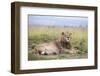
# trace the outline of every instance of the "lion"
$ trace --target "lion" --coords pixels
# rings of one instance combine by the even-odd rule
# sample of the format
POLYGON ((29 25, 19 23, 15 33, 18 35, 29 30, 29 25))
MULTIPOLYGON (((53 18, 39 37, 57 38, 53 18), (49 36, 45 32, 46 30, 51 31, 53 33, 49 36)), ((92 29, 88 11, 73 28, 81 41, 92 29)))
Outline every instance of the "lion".
POLYGON ((66 32, 68 33, 62 32, 61 35, 61 37, 53 41, 52 42, 39 44, 35 46, 34 51, 35 54, 44 55, 55 55, 59 54, 64 53, 64 49, 71 49, 71 37, 72 33, 66 32))

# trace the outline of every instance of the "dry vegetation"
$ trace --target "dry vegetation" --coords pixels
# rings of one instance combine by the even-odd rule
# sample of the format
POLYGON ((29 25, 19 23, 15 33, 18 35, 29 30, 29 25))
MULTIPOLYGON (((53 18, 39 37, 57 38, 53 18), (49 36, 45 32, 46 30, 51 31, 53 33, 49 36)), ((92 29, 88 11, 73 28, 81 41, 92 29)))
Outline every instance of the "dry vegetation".
POLYGON ((88 48, 87 44, 88 40, 86 39, 88 39, 87 35, 88 37, 87 29, 85 28, 74 28, 76 27, 72 28, 69 28, 65 27, 67 28, 59 27, 31 27, 33 26, 29 27, 28 36, 28 60, 42 60, 46 59, 44 60, 53 59, 62 59, 66 58, 66 59, 81 58, 87 58, 87 50, 88 52, 87 46, 88 48), (71 43, 73 48, 75 48, 79 50, 77 54, 69 54, 67 53, 59 55, 46 56, 42 55, 39 56, 38 54, 38 56, 30 52, 35 50, 31 49, 32 46, 40 44, 45 42, 49 42, 53 41, 58 38, 59 38, 59 37, 62 31, 63 32, 71 32, 72 34, 72 38, 71 43))

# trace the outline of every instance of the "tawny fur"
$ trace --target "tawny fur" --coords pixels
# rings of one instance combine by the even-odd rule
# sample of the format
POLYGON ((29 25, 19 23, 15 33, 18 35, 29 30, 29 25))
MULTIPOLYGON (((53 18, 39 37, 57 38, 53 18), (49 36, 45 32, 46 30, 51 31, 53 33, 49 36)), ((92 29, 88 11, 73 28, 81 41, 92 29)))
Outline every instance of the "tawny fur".
POLYGON ((54 41, 48 43, 44 43, 37 45, 34 49, 36 54, 45 55, 53 55, 56 54, 54 55, 58 54, 63 53, 65 48, 67 49, 71 49, 71 43, 70 42, 71 38, 71 34, 70 33, 64 34, 66 33, 62 32, 61 37, 58 39, 54 41))

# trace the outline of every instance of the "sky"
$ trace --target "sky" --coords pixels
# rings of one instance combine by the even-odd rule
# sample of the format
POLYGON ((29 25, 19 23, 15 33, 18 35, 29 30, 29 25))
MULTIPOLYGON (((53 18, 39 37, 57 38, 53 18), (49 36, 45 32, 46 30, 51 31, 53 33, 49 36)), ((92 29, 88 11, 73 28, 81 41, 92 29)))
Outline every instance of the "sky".
POLYGON ((88 24, 88 17, 76 17, 72 16, 74 17, 70 16, 50 16, 36 15, 29 15, 28 18, 29 19, 28 22, 29 26, 41 26, 39 25, 46 26, 81 26, 79 25, 83 26, 87 26, 88 24))

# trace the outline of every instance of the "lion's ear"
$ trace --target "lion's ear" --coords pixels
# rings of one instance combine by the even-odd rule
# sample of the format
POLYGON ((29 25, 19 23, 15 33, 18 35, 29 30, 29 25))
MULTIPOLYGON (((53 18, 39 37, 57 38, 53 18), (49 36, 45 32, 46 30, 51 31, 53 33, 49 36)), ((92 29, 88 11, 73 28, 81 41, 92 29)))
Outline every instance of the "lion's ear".
POLYGON ((64 35, 66 33, 63 32, 60 34, 64 35))

